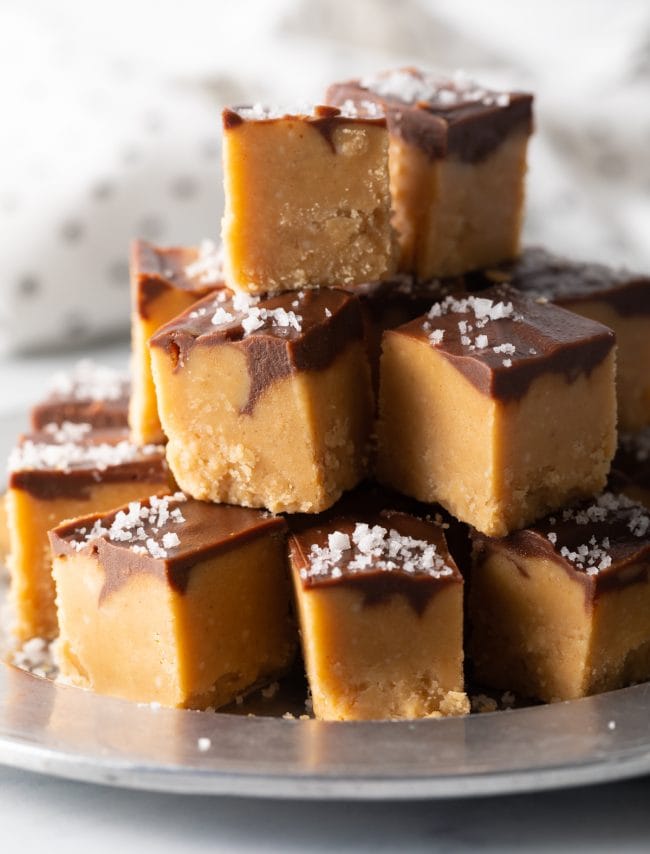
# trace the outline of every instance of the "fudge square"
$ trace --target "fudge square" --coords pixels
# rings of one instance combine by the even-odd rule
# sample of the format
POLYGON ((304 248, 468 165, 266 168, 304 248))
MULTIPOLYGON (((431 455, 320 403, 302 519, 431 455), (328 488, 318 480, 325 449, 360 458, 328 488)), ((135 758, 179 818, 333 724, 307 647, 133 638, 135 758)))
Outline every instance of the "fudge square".
POLYGON ((569 310, 602 323, 615 331, 617 342, 617 389, 619 430, 634 431, 650 425, 650 371, 646 370, 650 362, 650 276, 600 264, 579 262, 558 256, 538 247, 529 247, 517 261, 483 274, 487 280, 507 281, 522 292, 551 301, 569 310))
POLYGON ((412 718, 466 713, 469 709, 463 686, 463 579, 449 553, 441 525, 399 512, 383 511, 372 515, 359 513, 312 521, 312 526, 294 532, 290 538, 290 557, 304 656, 315 717, 327 720, 352 720, 412 718))
POLYGON ((58 655, 62 676, 80 686, 136 701, 191 708, 220 707, 251 688, 272 679, 290 667, 295 651, 295 628, 289 616, 290 588, 286 565, 284 520, 259 511, 194 501, 179 493, 135 503, 106 515, 94 514, 65 523, 50 533, 60 626, 58 655))
POLYGON ((486 686, 513 691, 521 695, 546 701, 572 699, 617 688, 650 678, 650 521, 647 509, 624 496, 607 492, 592 501, 545 518, 531 528, 518 531, 499 541, 476 533, 470 598, 471 650, 477 682, 486 686))
POLYGON ((414 272, 419 278, 453 275, 514 257, 518 251, 524 196, 527 142, 532 131, 532 96, 524 93, 490 91, 459 73, 448 79, 408 68, 381 73, 364 79, 332 84, 326 93, 327 102, 348 108, 383 110, 386 115, 390 137, 389 162, 395 226, 399 235, 402 269, 414 272))
POLYGON ((224 289, 220 249, 208 239, 196 247, 159 247, 138 239, 132 244, 130 262, 132 314, 132 380, 133 386, 129 410, 129 420, 133 440, 141 444, 164 441, 157 410, 157 403, 151 371, 148 343, 150 337, 163 325, 207 294, 224 289))
POLYGON ((32 431, 39 431, 51 424, 61 424, 66 422, 91 424, 93 428, 109 428, 126 427, 128 423, 128 405, 130 393, 130 380, 128 375, 112 368, 96 364, 90 360, 80 360, 71 372, 58 372, 52 378, 49 391, 45 399, 34 406, 30 414, 32 431))
POLYGON ((151 341, 152 363, 162 424, 168 438, 167 459, 179 486, 194 498, 290 512, 318 512, 332 505, 344 491, 356 485, 366 473, 373 416, 373 402, 359 300, 339 289, 316 289, 263 298, 239 294, 223 303, 210 296, 160 330, 151 341))
POLYGON ((257 108, 225 110, 223 114, 223 150, 225 205, 222 232, 225 257, 225 273, 227 286, 255 294, 317 286, 338 286, 379 279, 395 271, 395 241, 390 222, 390 200, 388 166, 388 138, 384 116, 358 116, 355 110, 346 115, 334 108, 315 107, 311 114, 289 115, 257 108))
POLYGON ((490 535, 499 537, 569 502, 595 494, 603 488, 616 445, 615 336, 608 328, 547 303, 539 303, 505 286, 494 286, 480 295, 457 299, 450 295, 421 318, 384 334, 381 367, 378 473, 382 481, 422 501, 438 502, 461 520, 490 535))
POLYGON ((47 532, 65 519, 97 511, 105 511, 130 501, 169 489, 170 479, 162 446, 152 445, 138 447, 129 442, 127 428, 93 431, 89 424, 66 423, 62 425, 50 425, 42 431, 24 436, 9 458, 9 481, 6 502, 10 544, 11 597, 16 615, 15 636, 21 642, 33 637, 51 638, 57 635, 55 593, 51 573, 51 559, 47 532))

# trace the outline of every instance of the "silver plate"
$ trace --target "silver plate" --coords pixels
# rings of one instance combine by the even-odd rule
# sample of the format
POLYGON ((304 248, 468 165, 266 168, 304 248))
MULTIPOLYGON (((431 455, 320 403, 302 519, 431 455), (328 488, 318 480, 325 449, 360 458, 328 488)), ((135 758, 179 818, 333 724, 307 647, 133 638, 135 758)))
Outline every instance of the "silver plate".
MULTIPOLYGON (((189 794, 226 794, 277 798, 376 799, 439 798, 530 791, 628 778, 650 771, 650 683, 573 702, 441 720, 374 723, 335 723, 149 708, 71 688, 2 664, 0 668, 0 762, 21 768, 89 782, 189 794), (199 750, 199 739, 210 739, 209 749, 199 750)), ((0 419, 0 454, 12 444, 19 419, 0 419)))

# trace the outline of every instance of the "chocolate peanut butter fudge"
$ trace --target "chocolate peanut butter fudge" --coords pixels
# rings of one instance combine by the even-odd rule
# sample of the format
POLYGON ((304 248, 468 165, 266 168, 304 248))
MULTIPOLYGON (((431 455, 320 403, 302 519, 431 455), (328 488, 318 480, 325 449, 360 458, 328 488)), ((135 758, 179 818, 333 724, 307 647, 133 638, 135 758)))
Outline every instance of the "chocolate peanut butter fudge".
POLYGON ((313 521, 313 525, 296 531, 290 536, 290 557, 306 668, 316 717, 328 720, 360 720, 462 714, 470 710, 463 686, 463 580, 448 550, 441 525, 397 512, 385 511, 374 514, 359 513, 313 521))
POLYGON ((19 641, 34 637, 52 638, 58 634, 47 532, 65 519, 95 511, 102 512, 130 501, 169 489, 170 479, 162 446, 150 445, 139 447, 129 442, 127 429, 93 430, 89 424, 50 425, 42 431, 23 437, 9 458, 9 486, 6 500, 11 552, 10 562, 11 590, 16 616, 15 635, 19 641))
POLYGON ((93 428, 113 428, 126 427, 128 423, 128 405, 130 393, 130 380, 128 375, 120 371, 96 364, 89 360, 82 360, 69 372, 58 372, 52 378, 48 395, 43 401, 35 405, 31 411, 31 430, 38 431, 50 424, 61 424, 66 422, 91 424, 93 428))
POLYGON ((132 307, 132 359, 133 387, 130 404, 129 419, 133 440, 141 444, 165 441, 158 415, 154 384, 152 379, 148 344, 150 337, 164 324, 209 293, 224 290, 221 255, 217 246, 210 241, 204 241, 197 247, 158 247, 139 239, 132 244, 130 267, 132 307))
POLYGON ((133 503, 107 515, 95 514, 66 523, 50 533, 60 626, 59 655, 62 676, 75 684, 131 700, 191 708, 221 707, 252 687, 274 678, 291 664, 295 650, 295 627, 289 618, 289 580, 286 572, 285 523, 281 518, 253 510, 194 501, 180 493, 133 503))
POLYGON ((225 210, 222 233, 224 247, 226 283, 232 288, 255 294, 317 286, 337 286, 381 279, 395 270, 395 239, 390 223, 390 200, 388 166, 388 136, 384 116, 358 116, 355 110, 344 112, 335 108, 316 106, 311 114, 290 115, 257 107, 225 110, 223 114, 223 156, 225 191, 225 210))
POLYGON ((471 650, 477 680, 482 684, 546 701, 572 699, 621 687, 650 677, 650 517, 646 508, 621 495, 606 492, 593 501, 553 514, 530 528, 515 532, 504 539, 496 540, 477 534, 470 596, 471 650))
POLYGON ((650 508, 650 427, 636 433, 619 433, 618 446, 609 475, 608 486, 613 491, 622 493, 644 505, 650 508))
POLYGON ((541 304, 506 286, 494 286, 480 295, 459 299, 451 296, 433 306, 426 315, 384 335, 381 368, 378 473, 381 480, 422 501, 437 501, 461 520, 490 535, 499 537, 569 502, 593 495, 604 487, 616 443, 616 422, 614 333, 605 327, 548 303, 541 304))
POLYGON ((409 67, 382 73, 367 78, 332 84, 325 95, 329 103, 359 110, 381 110, 386 114, 390 136, 389 163, 395 226, 400 237, 401 269, 414 272, 419 278, 454 275, 516 256, 523 209, 527 143, 532 130, 532 95, 523 93, 491 91, 460 74, 449 77, 435 76, 409 67))
POLYGON ((617 387, 619 428, 625 431, 634 431, 650 424, 650 372, 647 368, 650 363, 650 276, 600 264, 578 262, 555 255, 539 247, 529 247, 517 261, 482 273, 486 281, 506 281, 519 290, 535 297, 548 299, 558 305, 604 324, 615 331, 617 340, 617 387))
POLYGON ((180 488, 195 498, 291 512, 318 512, 332 505, 344 491, 358 483, 366 473, 373 404, 368 365, 364 346, 361 310, 357 299, 341 290, 320 289, 260 298, 239 294, 224 303, 210 296, 160 330, 151 340, 151 356, 162 424, 168 438, 167 459, 180 488))

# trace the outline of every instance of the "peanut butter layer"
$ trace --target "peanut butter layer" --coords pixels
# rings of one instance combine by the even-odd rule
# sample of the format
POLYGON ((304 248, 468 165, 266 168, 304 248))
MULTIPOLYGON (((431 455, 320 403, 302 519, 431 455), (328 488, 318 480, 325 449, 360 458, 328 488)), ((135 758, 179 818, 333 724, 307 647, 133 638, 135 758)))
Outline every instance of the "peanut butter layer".
POLYGON ((208 293, 224 292, 220 249, 210 241, 205 241, 198 247, 158 247, 144 241, 136 241, 132 245, 130 267, 132 314, 132 391, 129 408, 129 423, 133 440, 141 444, 164 441, 157 409, 157 402, 151 370, 148 342, 150 337, 163 325, 208 293))
POLYGON ((615 345, 615 334, 603 325, 527 296, 508 286, 496 285, 475 296, 460 299, 449 297, 434 306, 425 317, 413 321, 400 329, 400 333, 421 341, 427 340, 446 358, 481 392, 494 398, 506 401, 520 399, 536 379, 545 374, 562 374, 568 383, 582 375, 589 376, 612 351, 615 345))
POLYGON ((34 431, 40 430, 49 424, 60 424, 64 422, 89 423, 95 428, 105 428, 126 427, 128 419, 128 404, 130 392, 130 381, 128 376, 116 370, 95 364, 88 360, 81 360, 70 373, 58 373, 52 379, 48 396, 31 409, 31 426, 34 431))
POLYGON ((384 116, 360 116, 354 111, 343 112, 333 107, 316 106, 311 113, 291 115, 259 107, 228 109, 223 112, 224 136, 223 152, 225 191, 225 209, 222 228, 227 285, 234 289, 257 294, 304 288, 352 284, 391 275, 395 268, 395 241, 391 226, 388 163, 388 137, 384 116))
POLYGON ((107 514, 96 513, 72 520, 49 533, 53 555, 74 554, 87 549, 96 556, 106 575, 99 602, 120 589, 135 573, 150 573, 163 579, 178 593, 186 593, 193 567, 205 561, 239 548, 251 541, 271 535, 283 536, 287 526, 282 517, 251 509, 190 500, 180 493, 164 500, 153 498, 139 504, 139 517, 130 507, 107 514), (142 519, 142 507, 154 511, 142 519), (166 534, 173 535, 171 540, 165 539, 166 534))
POLYGON ((552 254, 540 248, 528 248, 516 262, 480 272, 467 279, 467 287, 480 286, 482 282, 507 281, 521 292, 539 299, 546 299, 569 310, 610 327, 617 335, 617 391, 619 428, 624 431, 636 431, 650 425, 650 375, 646 368, 650 360, 650 277, 599 264, 574 262, 552 254))
POLYGON ((220 707, 234 701, 236 697, 283 674, 291 665, 295 651, 295 626, 290 616, 284 520, 256 511, 192 501, 179 492, 134 502, 105 515, 95 514, 68 522, 50 533, 60 629, 58 656, 62 675, 74 684, 131 700, 195 709, 220 707))
POLYGON ((259 298, 240 296, 225 299, 209 297, 203 300, 162 328, 150 341, 151 348, 163 348, 173 361, 175 371, 182 371, 194 347, 213 347, 227 344, 236 346, 245 356, 250 382, 248 397, 239 412, 251 414, 263 393, 277 381, 302 371, 318 371, 327 368, 350 343, 363 340, 363 322, 359 303, 354 297, 336 289, 318 289, 259 298))
POLYGON ((333 84, 328 88, 326 97, 329 103, 340 105, 351 103, 361 112, 376 105, 385 113, 390 131, 421 150, 431 159, 440 159, 452 154, 467 162, 474 162, 485 158, 513 131, 522 130, 527 134, 532 133, 532 95, 519 92, 498 92, 484 88, 458 75, 454 78, 437 77, 413 68, 406 68, 375 75, 371 77, 333 84))
POLYGON ((397 511, 322 517, 311 526, 294 531, 290 538, 290 557, 306 668, 316 717, 331 720, 391 719, 462 714, 468 711, 462 676, 462 578, 450 555, 441 526, 397 511))
POLYGON ((475 535, 474 565, 469 604, 472 632, 470 647, 477 680, 482 684, 547 701, 571 699, 621 687, 650 677, 650 517, 646 508, 623 495, 608 492, 589 502, 554 513, 531 527, 498 540, 475 535))

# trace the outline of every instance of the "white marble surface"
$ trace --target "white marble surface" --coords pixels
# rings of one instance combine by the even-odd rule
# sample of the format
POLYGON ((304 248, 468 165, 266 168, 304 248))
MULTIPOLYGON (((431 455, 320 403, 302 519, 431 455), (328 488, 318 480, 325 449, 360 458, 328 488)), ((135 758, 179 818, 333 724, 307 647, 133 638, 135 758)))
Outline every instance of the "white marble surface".
MULTIPOLYGON (((51 854, 85 852, 145 852, 153 849, 162 854, 205 852, 359 852, 511 850, 616 852, 647 851, 650 847, 650 778, 605 786, 531 795, 436 802, 375 804, 365 803, 266 802, 260 800, 177 796, 120 790, 76 783, 0 767, 0 854, 29 854, 46 850, 51 854)), ((73 364, 78 354, 33 357, 28 360, 0 361, 0 416, 23 409, 39 396, 51 371, 73 364)), ((126 364, 126 345, 98 349, 91 355, 98 360, 115 366, 126 364)))

